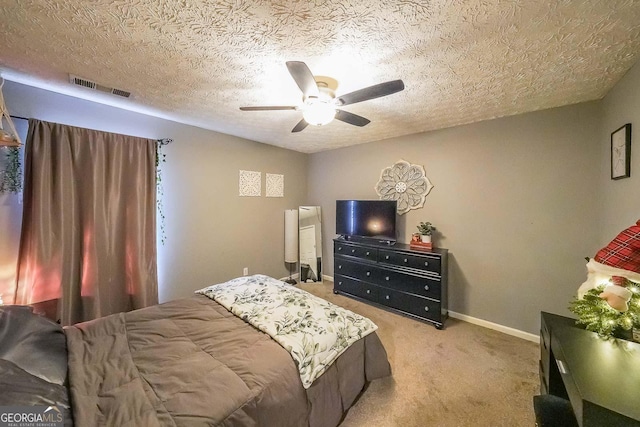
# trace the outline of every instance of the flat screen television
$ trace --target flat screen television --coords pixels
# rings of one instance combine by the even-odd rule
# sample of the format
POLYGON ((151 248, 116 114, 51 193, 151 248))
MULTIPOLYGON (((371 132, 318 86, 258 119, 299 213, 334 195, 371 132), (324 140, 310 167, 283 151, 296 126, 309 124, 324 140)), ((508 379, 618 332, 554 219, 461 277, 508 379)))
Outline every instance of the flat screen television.
POLYGON ((348 239, 354 237, 359 237, 392 242, 396 242, 396 213, 397 205, 396 201, 380 200, 336 200, 336 233, 343 236, 348 239))

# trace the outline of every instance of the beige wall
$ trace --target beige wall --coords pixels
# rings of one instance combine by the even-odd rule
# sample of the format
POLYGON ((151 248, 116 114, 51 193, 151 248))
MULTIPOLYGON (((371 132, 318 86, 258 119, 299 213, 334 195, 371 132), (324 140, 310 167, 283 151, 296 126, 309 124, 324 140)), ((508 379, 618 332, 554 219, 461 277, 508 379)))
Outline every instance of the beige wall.
MULTIPOLYGON (((284 211, 305 204, 307 155, 267 145, 106 106, 6 81, 3 89, 6 103, 12 114, 84 127, 152 138, 173 138, 174 142, 166 147, 167 161, 164 165, 164 196, 167 240, 164 246, 159 245, 159 292, 161 301, 190 295, 193 290, 242 275, 242 267, 249 267, 249 274, 262 273, 277 277, 289 276, 284 260, 284 211), (263 197, 238 197, 239 169, 262 172, 263 197), (264 198, 264 181, 266 172, 285 175, 285 198, 264 198)), ((5 230, 19 227, 20 208, 12 201, 3 200, 10 205, 0 210, 0 225, 5 226, 1 239, 5 240, 5 230)), ((0 263, 11 275, 16 273, 8 253, 0 263)))
POLYGON ((603 123, 600 136, 601 182, 602 203, 596 207, 602 215, 602 220, 599 235, 599 245, 596 250, 610 242, 620 231, 635 223, 640 217, 640 63, 637 63, 607 95, 603 100, 603 123), (631 177, 614 181, 610 179, 610 137, 611 133, 627 123, 632 123, 631 177))
POLYGON ((322 205, 324 222, 325 274, 333 275, 332 240, 335 236, 335 199, 378 199, 374 189, 382 169, 401 159, 423 165, 435 187, 428 196, 424 207, 399 217, 399 240, 407 242, 419 221, 432 221, 437 228, 436 245, 450 249, 449 292, 450 310, 531 333, 538 333, 540 310, 568 315, 567 305, 586 274, 584 256, 592 256, 599 218, 597 188, 600 166, 599 124, 601 113, 599 103, 588 103, 515 116, 310 155, 309 203, 322 205))

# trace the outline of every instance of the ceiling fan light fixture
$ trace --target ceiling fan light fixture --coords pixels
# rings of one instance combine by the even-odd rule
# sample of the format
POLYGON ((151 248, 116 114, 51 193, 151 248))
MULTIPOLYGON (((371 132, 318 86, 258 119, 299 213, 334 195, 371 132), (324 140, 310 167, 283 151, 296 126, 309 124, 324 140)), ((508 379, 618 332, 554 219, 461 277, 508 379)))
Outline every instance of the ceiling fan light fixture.
POLYGON ((361 89, 342 95, 336 100, 335 90, 338 86, 337 80, 324 76, 314 76, 304 62, 298 61, 287 61, 286 64, 291 76, 302 92, 303 98, 303 103, 300 107, 292 106, 239 107, 243 111, 288 110, 296 110, 302 112, 303 117, 290 132, 295 133, 302 132, 308 125, 323 126, 335 119, 354 126, 363 127, 370 123, 370 120, 358 115, 338 108, 343 106, 386 96, 404 90, 404 83, 400 80, 389 81, 361 89))
POLYGON ((303 112, 303 117, 308 124, 319 126, 326 125, 332 121, 336 114, 336 109, 334 105, 330 103, 316 99, 308 99, 303 112))

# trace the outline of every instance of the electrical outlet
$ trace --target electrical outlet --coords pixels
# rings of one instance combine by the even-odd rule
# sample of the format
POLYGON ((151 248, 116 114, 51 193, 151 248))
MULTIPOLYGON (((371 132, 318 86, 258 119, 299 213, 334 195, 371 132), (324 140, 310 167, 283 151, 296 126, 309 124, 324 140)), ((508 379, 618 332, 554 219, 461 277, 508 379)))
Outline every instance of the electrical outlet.
POLYGON ((248 267, 244 267, 243 270, 243 275, 246 276, 249 274, 249 270, 248 267))

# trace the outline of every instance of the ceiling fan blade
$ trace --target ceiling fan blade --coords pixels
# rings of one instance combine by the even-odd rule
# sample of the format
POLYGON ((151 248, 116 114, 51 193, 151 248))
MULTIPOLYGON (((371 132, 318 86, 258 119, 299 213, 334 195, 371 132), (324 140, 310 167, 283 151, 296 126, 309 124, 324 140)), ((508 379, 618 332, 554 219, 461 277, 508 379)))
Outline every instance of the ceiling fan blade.
POLYGON ((314 77, 307 65, 303 62, 299 61, 287 61, 286 65, 291 75, 304 95, 319 97, 319 91, 314 77))
POLYGON ((298 108, 294 106, 256 106, 254 107, 240 107, 240 110, 245 111, 257 111, 276 110, 295 110, 298 108))
POLYGON ((402 80, 394 80, 375 85, 342 95, 336 98, 336 104, 340 106, 352 104, 389 95, 404 90, 404 84, 402 80))
POLYGON ((346 123, 361 127, 367 125, 371 121, 363 117, 346 111, 340 110, 336 111, 335 119, 342 121, 346 123))
POLYGON ((293 128, 291 132, 293 133, 302 131, 303 130, 308 126, 308 123, 304 120, 306 119, 301 119, 301 121, 293 128))

